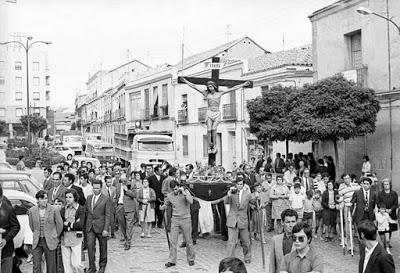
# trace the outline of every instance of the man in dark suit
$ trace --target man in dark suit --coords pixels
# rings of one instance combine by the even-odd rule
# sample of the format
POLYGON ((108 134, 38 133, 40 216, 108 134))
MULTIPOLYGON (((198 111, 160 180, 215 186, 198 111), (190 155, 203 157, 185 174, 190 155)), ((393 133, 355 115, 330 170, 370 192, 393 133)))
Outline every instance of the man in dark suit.
POLYGON ((17 218, 12 206, 10 202, 7 198, 3 196, 3 190, 0 185, 0 212, 1 210, 0 219, 0 228, 3 232, 2 233, 2 240, 0 241, 1 257, 1 272, 6 273, 12 273, 13 264, 13 260, 14 246, 13 239, 18 233, 20 229, 20 225, 17 218))
POLYGON ((120 182, 116 186, 116 192, 114 200, 114 204, 116 204, 116 211, 115 211, 120 230, 122 234, 124 243, 125 250, 129 250, 131 247, 131 241, 133 234, 133 229, 135 222, 139 219, 134 219, 137 212, 137 203, 135 199, 137 198, 137 190, 131 182, 127 180, 126 176, 121 176, 120 182))
POLYGON ((162 173, 161 165, 158 165, 154 167, 154 174, 149 177, 148 179, 149 183, 149 187, 153 189, 154 190, 156 194, 155 211, 156 219, 156 223, 158 228, 162 228, 163 226, 163 212, 164 211, 160 210, 161 203, 164 199, 164 196, 161 189, 162 189, 162 184, 165 177, 162 173))
POLYGON ((395 265, 392 256, 385 251, 385 250, 377 240, 377 227, 372 221, 368 220, 362 220, 358 226, 358 230, 360 238, 363 242, 364 247, 360 250, 359 273, 395 273, 395 265))
POLYGON ((96 247, 96 238, 98 239, 100 248, 99 269, 98 273, 104 273, 106 268, 107 260, 107 244, 108 230, 110 223, 110 219, 111 203, 108 197, 102 194, 102 180, 93 180, 93 195, 89 195, 87 201, 87 211, 86 230, 88 241, 88 245, 89 267, 88 273, 96 273, 95 257, 96 247))
POLYGON ((256 179, 255 174, 251 172, 251 169, 250 165, 246 164, 244 167, 244 183, 248 185, 250 188, 251 192, 255 191, 254 190, 254 184, 256 183, 256 179))
POLYGON ((111 238, 115 238, 116 223, 115 222, 115 210, 116 204, 114 203, 116 194, 116 187, 112 185, 112 177, 107 175, 106 175, 104 179, 105 180, 105 184, 103 188, 102 192, 104 195, 109 197, 111 203, 110 222, 111 238))
POLYGON ((62 176, 60 172, 54 172, 52 177, 53 187, 49 190, 48 195, 48 203, 52 205, 54 205, 54 201, 57 199, 63 200, 64 203, 65 201, 65 193, 66 189, 64 185, 62 183, 62 176))
POLYGON ((53 169, 45 167, 47 168, 44 168, 44 176, 43 189, 47 192, 53 187, 52 180, 52 170, 53 169))
POLYGON ((73 184, 75 180, 75 176, 73 174, 69 173, 68 173, 64 175, 63 180, 63 184, 66 189, 73 189, 77 192, 79 197, 78 204, 82 206, 85 206, 86 200, 82 188, 73 184))
POLYGON ((362 188, 354 193, 351 202, 355 207, 354 216, 353 214, 353 219, 356 225, 363 220, 367 220, 374 221, 375 219, 374 209, 375 209, 377 197, 370 189, 372 182, 370 178, 364 177, 361 182, 362 188))

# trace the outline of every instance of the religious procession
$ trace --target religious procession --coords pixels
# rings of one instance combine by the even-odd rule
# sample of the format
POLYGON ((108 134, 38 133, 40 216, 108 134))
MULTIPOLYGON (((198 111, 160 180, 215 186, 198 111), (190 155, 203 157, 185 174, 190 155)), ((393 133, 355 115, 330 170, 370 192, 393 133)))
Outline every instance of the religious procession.
POLYGON ((94 1, 0 0, 0 273, 190 273, 194 272, 273 273, 394 273, 400 269, 400 182, 400 158, 397 154, 400 132, 400 0, 219 1, 199 0, 94 1))

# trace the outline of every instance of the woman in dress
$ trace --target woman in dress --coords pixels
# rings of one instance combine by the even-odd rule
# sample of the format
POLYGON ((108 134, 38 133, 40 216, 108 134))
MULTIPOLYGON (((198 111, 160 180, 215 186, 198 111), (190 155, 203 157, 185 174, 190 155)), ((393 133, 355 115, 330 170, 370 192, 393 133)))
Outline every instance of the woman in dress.
POLYGON ((323 191, 321 203, 323 208, 323 223, 325 227, 325 241, 331 241, 333 238, 333 231, 336 225, 336 206, 335 202, 337 193, 334 190, 334 183, 331 179, 327 184, 327 190, 323 191))
POLYGON ((81 256, 83 237, 83 231, 85 219, 85 209, 78 204, 79 196, 76 190, 72 189, 67 189, 65 193, 66 206, 61 208, 60 212, 63 222, 63 233, 61 243, 61 247, 62 259, 65 273, 84 273, 84 266, 81 261, 81 256))
POLYGON ((276 225, 277 227, 278 233, 279 235, 282 231, 281 217, 281 213, 285 210, 289 208, 289 190, 287 186, 283 184, 283 177, 280 175, 276 177, 276 184, 272 186, 271 191, 270 199, 272 200, 272 219, 276 220, 276 225))
POLYGON ((155 191, 149 187, 149 183, 146 177, 142 182, 143 187, 138 190, 139 213, 139 217, 142 229, 141 237, 151 238, 151 234, 152 224, 155 220, 155 204, 156 198, 155 191))
POLYGON ((365 175, 367 173, 371 173, 371 165, 369 161, 369 158, 366 154, 363 158, 362 171, 361 169, 362 175, 365 175))
POLYGON ((398 195, 396 191, 392 190, 392 185, 390 180, 388 179, 383 179, 382 182, 382 186, 383 190, 378 193, 378 199, 377 204, 385 203, 386 207, 386 211, 389 215, 391 219, 391 220, 395 220, 393 222, 389 222, 389 241, 385 243, 391 248, 390 241, 390 240, 393 232, 398 230, 397 218, 396 211, 399 206, 399 204, 398 195))

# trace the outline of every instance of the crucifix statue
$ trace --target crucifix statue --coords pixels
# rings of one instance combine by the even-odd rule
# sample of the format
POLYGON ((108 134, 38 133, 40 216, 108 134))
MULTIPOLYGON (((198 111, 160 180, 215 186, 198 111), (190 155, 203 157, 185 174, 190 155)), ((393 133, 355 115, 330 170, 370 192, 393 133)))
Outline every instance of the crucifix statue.
POLYGON ((252 88, 252 81, 229 80, 219 79, 219 57, 212 57, 212 75, 211 79, 207 78, 187 77, 178 77, 178 83, 186 83, 192 88, 201 93, 207 99, 207 107, 206 118, 209 154, 209 165, 214 165, 215 161, 215 155, 217 152, 216 148, 217 130, 218 125, 221 120, 220 103, 223 95, 245 87, 252 88), (219 86, 227 86, 228 89, 221 91, 219 90, 219 86), (195 85, 206 85, 207 89, 205 90, 195 85))

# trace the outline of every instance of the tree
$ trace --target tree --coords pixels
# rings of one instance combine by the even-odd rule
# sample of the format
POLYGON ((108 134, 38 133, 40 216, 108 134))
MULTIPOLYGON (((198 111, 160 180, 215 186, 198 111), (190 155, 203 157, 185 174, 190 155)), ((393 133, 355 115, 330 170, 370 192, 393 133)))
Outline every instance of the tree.
POLYGON ((275 141, 286 141, 286 153, 288 153, 288 140, 293 139, 294 130, 289 126, 290 122, 288 110, 289 106, 288 104, 290 98, 298 93, 296 88, 290 87, 283 87, 279 85, 274 87, 270 90, 262 91, 262 95, 256 98, 248 101, 247 107, 250 118, 250 132, 255 134, 260 139, 275 141))
POLYGON ((74 130, 72 131, 76 130, 76 124, 74 121, 71 125, 71 126, 70 130, 74 130))
POLYGON ((290 120, 289 125, 295 132, 292 139, 295 141, 304 142, 312 140, 331 141, 334 143, 336 166, 338 162, 338 157, 337 140, 342 139, 346 140, 375 132, 375 125, 377 118, 377 114, 380 109, 379 102, 376 98, 374 90, 358 86, 353 82, 347 80, 340 74, 334 76, 324 79, 313 84, 304 86, 296 96, 292 96, 288 101, 288 109, 290 120))
MULTIPOLYGON (((47 127, 47 123, 46 119, 41 116, 37 115, 30 115, 30 130, 34 135, 35 136, 40 132, 46 129, 47 127)), ((25 130, 27 130, 27 124, 28 120, 26 115, 22 116, 21 115, 20 121, 25 130)))
POLYGON ((0 120, 0 136, 5 136, 7 133, 7 124, 4 120, 0 120))

